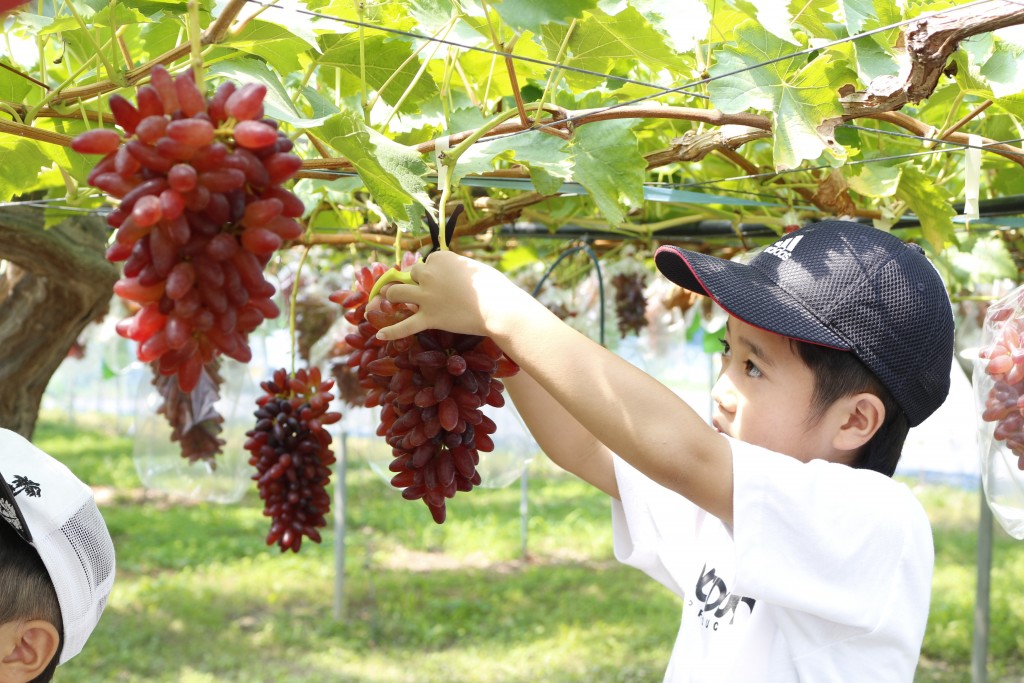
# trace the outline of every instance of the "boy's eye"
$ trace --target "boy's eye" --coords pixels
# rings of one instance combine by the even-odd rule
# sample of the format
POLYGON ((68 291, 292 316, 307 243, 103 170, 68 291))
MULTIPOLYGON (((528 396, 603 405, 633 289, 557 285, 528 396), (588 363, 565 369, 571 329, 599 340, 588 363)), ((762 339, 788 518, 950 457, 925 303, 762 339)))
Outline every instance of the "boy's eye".
POLYGON ((748 360, 745 365, 746 374, 751 377, 761 377, 762 375, 761 371, 757 365, 752 362, 748 360))
POLYGON ((727 340, 723 338, 719 340, 722 346, 722 355, 728 357, 730 354, 730 346, 727 340))

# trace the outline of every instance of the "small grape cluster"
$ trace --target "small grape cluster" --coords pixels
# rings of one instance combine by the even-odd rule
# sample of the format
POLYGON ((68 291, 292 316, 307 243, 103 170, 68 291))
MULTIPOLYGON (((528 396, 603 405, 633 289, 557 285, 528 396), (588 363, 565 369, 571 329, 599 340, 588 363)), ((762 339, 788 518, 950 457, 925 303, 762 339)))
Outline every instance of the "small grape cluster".
POLYGON ((330 448, 332 438, 324 427, 341 419, 341 413, 329 411, 333 381, 322 381, 320 370, 315 367, 309 370, 301 369, 290 376, 285 369, 274 370, 273 379, 260 383, 264 393, 257 399, 256 426, 247 432, 246 449, 252 454, 248 462, 257 469, 252 478, 257 482, 260 497, 264 502, 264 515, 273 519, 266 541, 267 545, 278 544, 282 552, 286 550, 299 551, 303 535, 318 543, 322 540, 318 529, 326 525, 325 516, 330 510, 330 498, 326 490, 335 458, 330 448))
POLYGON ((631 333, 637 336, 648 324, 645 316, 647 303, 646 296, 644 290, 646 283, 646 275, 641 272, 620 272, 612 277, 612 284, 615 291, 614 300, 619 332, 624 337, 631 333))
MULTIPOLYGON (((481 483, 478 467, 480 452, 492 452, 496 424, 480 410, 483 405, 504 406, 504 386, 499 379, 516 373, 519 369, 490 338, 430 330, 386 343, 375 338, 376 331, 410 316, 412 308, 384 300, 377 309, 366 311, 365 291, 335 292, 332 299, 347 308, 346 317, 351 323, 361 315, 357 332, 345 338, 354 349, 348 361, 358 366, 361 379, 368 391, 366 406, 382 406, 377 433, 392 447, 391 482, 407 500, 423 499, 437 524, 446 521, 446 500, 481 483)), ((375 265, 361 272, 367 283, 359 282, 360 290, 369 289, 385 270, 375 265)))
POLYGON ((191 70, 174 77, 159 64, 151 70, 151 82, 138 88, 135 105, 116 93, 109 98, 110 111, 126 137, 111 129, 92 129, 73 138, 72 148, 82 153, 104 155, 88 175, 88 183, 121 201, 106 219, 116 235, 106 254, 110 262, 124 262, 122 278, 115 284, 114 292, 139 308, 116 326, 119 334, 140 343, 136 354, 141 362, 155 362, 161 374, 176 376, 183 392, 194 389, 203 366, 221 353, 244 363, 252 358, 247 336, 266 319, 279 316, 274 285, 267 281, 263 271, 272 254, 285 242, 302 236, 303 201, 281 185, 296 174, 303 163, 292 151, 292 143, 277 127, 277 122, 263 117, 264 84, 223 82, 208 100, 196 85, 191 70))
POLYGON ((1014 306, 1004 306, 991 310, 987 316, 988 322, 994 325, 993 343, 979 350, 979 359, 985 363, 984 369, 992 382, 982 414, 982 420, 994 422, 993 439, 1003 441, 1013 454, 1018 457, 1020 466, 1024 470, 1024 314, 1024 295, 1023 293, 1020 312, 1014 306))

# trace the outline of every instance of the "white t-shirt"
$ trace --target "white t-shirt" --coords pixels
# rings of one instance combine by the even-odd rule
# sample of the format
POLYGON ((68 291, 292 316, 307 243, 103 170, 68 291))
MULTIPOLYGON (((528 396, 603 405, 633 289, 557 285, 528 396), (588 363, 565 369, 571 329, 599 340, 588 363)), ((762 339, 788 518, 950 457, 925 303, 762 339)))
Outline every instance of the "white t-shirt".
POLYGON ((614 552, 619 561, 642 570, 684 599, 682 622, 664 680, 671 683, 902 682, 912 682, 928 617, 934 555, 930 523, 919 501, 906 486, 878 473, 819 460, 803 464, 794 458, 730 439, 733 455, 734 521, 731 529, 678 494, 663 488, 617 457, 615 467, 621 502, 613 501, 614 552))

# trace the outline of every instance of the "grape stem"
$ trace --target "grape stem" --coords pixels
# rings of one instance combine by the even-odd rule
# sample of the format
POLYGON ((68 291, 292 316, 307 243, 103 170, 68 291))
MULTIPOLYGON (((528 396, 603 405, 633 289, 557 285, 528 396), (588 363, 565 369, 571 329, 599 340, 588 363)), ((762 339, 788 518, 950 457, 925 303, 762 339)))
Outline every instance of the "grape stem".
POLYGON ((291 347, 291 372, 293 377, 295 374, 295 368, 297 340, 296 329, 296 321, 297 315, 296 310, 301 272, 310 251, 311 246, 307 244, 300 258, 295 273, 290 300, 289 321, 289 328, 291 347))
MULTIPOLYGON (((446 220, 446 205, 450 198, 451 194, 452 177, 458 160, 469 148, 492 130, 507 120, 519 114, 520 110, 516 108, 503 112, 493 118, 466 138, 455 147, 447 151, 439 160, 447 169, 447 173, 439 174, 441 181, 441 194, 439 202, 437 223, 439 235, 439 250, 449 250, 448 244, 446 220)), ((540 103, 524 104, 523 112, 544 107, 540 103)))
POLYGON ((393 282, 400 282, 404 284, 414 284, 410 273, 406 271, 402 271, 393 268, 386 271, 378 279, 373 286, 367 298, 371 300, 378 295, 383 287, 387 284, 393 282))

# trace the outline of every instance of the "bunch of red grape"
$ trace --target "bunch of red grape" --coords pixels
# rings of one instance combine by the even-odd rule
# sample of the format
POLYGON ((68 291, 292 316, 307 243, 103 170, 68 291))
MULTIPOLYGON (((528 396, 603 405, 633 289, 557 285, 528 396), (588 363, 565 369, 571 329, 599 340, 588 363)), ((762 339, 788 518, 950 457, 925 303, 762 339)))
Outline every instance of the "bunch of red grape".
POLYGON ((1006 446, 1018 459, 1019 468, 1024 469, 1024 294, 1022 292, 1019 311, 1015 306, 1002 306, 992 309, 987 315, 987 324, 993 323, 993 343, 979 350, 979 359, 985 363, 984 370, 992 382, 982 415, 983 420, 996 423, 993 432, 993 439, 1006 442, 1006 446))
POLYGON ((112 262, 124 262, 122 278, 115 284, 114 293, 139 305, 139 310, 117 326, 120 335, 138 342, 137 357, 144 362, 155 362, 161 374, 176 376, 183 392, 194 389, 203 366, 221 353, 244 363, 252 358, 247 336, 265 320, 280 314, 272 298, 276 290, 262 273, 272 254, 285 242, 302 236, 303 201, 281 185, 296 174, 302 163, 275 121, 263 118, 264 84, 223 82, 208 100, 196 86, 191 70, 173 78, 162 65, 152 69, 150 84, 139 87, 135 104, 116 94, 109 98, 110 111, 125 137, 110 129, 94 129, 74 137, 72 148, 82 153, 104 155, 88 176, 88 183, 121 201, 106 220, 117 231, 106 257, 112 262))
MULTIPOLYGON (((354 326, 355 330, 344 337, 344 345, 349 349, 344 361, 344 366, 356 374, 356 382, 361 390, 357 396, 354 391, 345 399, 353 405, 362 405, 366 407, 380 406, 383 394, 389 384, 388 380, 376 378, 370 374, 368 367, 383 351, 386 343, 376 338, 377 328, 366 321, 365 317, 369 294, 377 280, 389 269, 386 265, 376 262, 356 270, 352 290, 339 290, 329 295, 329 300, 344 308, 344 317, 348 323, 354 326)), ((398 269, 405 270, 415 263, 417 258, 414 253, 406 252, 398 269)))
POLYGON ((614 300, 619 332, 624 337, 631 333, 638 335, 648 324, 645 316, 647 302, 644 290, 646 283, 646 275, 641 272, 622 272, 613 276, 612 284, 615 291, 614 300))
POLYGON ((264 501, 264 515, 272 518, 272 524, 266 539, 267 545, 278 544, 282 552, 286 550, 299 551, 303 535, 318 543, 322 540, 318 529, 326 525, 325 516, 330 510, 330 497, 326 491, 335 457, 329 447, 333 439, 324 427, 341 419, 340 413, 329 411, 333 381, 322 381, 320 370, 315 367, 309 370, 300 369, 291 376, 283 369, 275 370, 272 380, 260 383, 264 393, 257 399, 256 426, 247 433, 246 449, 252 454, 248 462, 258 470, 252 478, 258 482, 259 495, 264 501))
POLYGON ((389 467, 395 474, 390 482, 409 500, 423 499, 438 525, 446 520, 446 500, 481 483, 478 470, 479 452, 492 452, 495 423, 480 410, 483 405, 504 406, 504 386, 499 379, 518 372, 518 368, 490 338, 431 330, 385 343, 375 338, 376 331, 410 316, 412 308, 382 300, 379 308, 366 312, 366 293, 386 269, 375 264, 357 276, 358 291, 334 293, 331 298, 347 309, 346 318, 352 323, 360 317, 358 332, 345 338, 354 349, 348 361, 357 366, 368 390, 366 406, 382 406, 377 434, 390 444, 394 458, 389 467))

